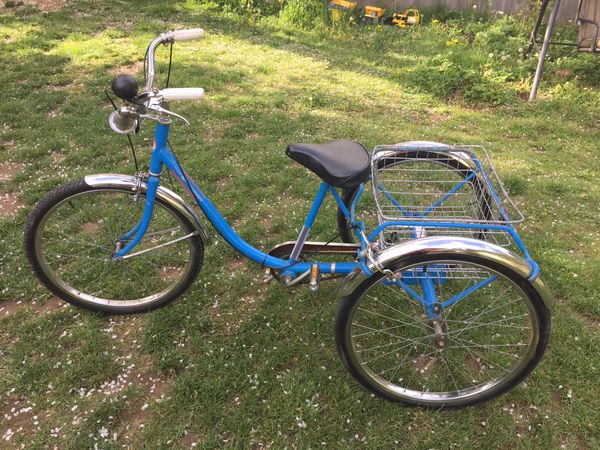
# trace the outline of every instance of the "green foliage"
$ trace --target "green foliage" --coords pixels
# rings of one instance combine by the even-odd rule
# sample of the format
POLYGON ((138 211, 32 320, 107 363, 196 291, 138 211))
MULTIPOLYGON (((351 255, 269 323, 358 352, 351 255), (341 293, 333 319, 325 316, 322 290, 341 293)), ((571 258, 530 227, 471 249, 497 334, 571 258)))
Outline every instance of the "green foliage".
POLYGON ((282 2, 279 0, 196 0, 201 4, 214 8, 216 7, 221 8, 225 11, 230 11, 242 13, 249 13, 255 15, 271 15, 280 11, 282 2))
POLYGON ((511 97, 505 86, 506 77, 496 72, 485 64, 478 64, 478 59, 468 59, 454 52, 443 55, 437 55, 418 64, 408 75, 410 81, 422 91, 439 98, 463 101, 476 105, 498 105, 508 102, 511 97))
POLYGON ((328 2, 324 0, 288 0, 286 3, 284 8, 281 12, 280 16, 283 21, 288 24, 307 29, 313 28, 326 24, 329 17, 328 2))

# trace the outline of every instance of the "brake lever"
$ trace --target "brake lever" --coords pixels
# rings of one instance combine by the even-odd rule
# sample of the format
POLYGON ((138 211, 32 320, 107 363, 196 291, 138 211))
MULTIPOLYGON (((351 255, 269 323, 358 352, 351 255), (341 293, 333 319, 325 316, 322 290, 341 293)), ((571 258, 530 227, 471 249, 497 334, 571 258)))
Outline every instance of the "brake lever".
POLYGON ((159 115, 157 116, 150 114, 141 114, 140 117, 148 118, 160 121, 160 115, 163 114, 177 118, 183 121, 186 125, 190 125, 190 122, 184 117, 178 114, 161 107, 160 105, 156 104, 151 104, 146 107, 146 110, 154 111, 158 113, 159 115))

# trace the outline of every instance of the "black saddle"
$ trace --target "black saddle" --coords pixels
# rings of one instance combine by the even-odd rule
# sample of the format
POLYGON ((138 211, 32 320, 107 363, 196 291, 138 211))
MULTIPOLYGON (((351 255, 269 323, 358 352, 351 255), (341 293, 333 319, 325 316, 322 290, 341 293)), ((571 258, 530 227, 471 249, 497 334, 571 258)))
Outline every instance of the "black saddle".
POLYGON ((350 188, 358 185, 368 178, 370 171, 370 156, 366 149, 359 143, 351 141, 340 140, 321 144, 292 144, 287 148, 286 153, 289 157, 298 162, 313 172, 330 185, 341 188, 350 188))

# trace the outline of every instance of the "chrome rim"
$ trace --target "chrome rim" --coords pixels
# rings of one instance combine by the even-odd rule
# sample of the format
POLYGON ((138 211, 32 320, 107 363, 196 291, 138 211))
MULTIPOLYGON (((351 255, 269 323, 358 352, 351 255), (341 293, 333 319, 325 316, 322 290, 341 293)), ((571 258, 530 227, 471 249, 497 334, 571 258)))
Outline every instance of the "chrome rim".
MULTIPOLYGON (((35 240, 35 250, 42 270, 59 290, 79 301, 100 306, 127 307, 134 305, 147 305, 159 300, 182 284, 191 270, 195 250, 191 239, 186 239, 125 260, 117 261, 112 260, 118 238, 133 228, 142 215, 145 201, 145 195, 115 189, 102 189, 75 194, 56 204, 44 216, 37 229, 35 240)), ((155 202, 153 217, 147 232, 134 251, 153 248, 189 234, 182 218, 159 202, 155 202)))
POLYGON ((396 276, 401 276, 418 295, 422 295, 422 289, 414 282, 426 272, 433 281, 437 299, 443 302, 494 276, 494 281, 476 290, 451 306, 442 308, 440 321, 435 326, 421 304, 401 286, 382 278, 367 289, 353 307, 345 331, 346 346, 353 366, 363 378, 383 392, 397 399, 440 406, 477 400, 510 385, 526 368, 533 357, 540 336, 535 310, 527 294, 514 282, 502 274, 477 264, 453 261, 433 261, 426 264, 413 265, 396 272, 396 276), (436 343, 440 336, 444 336, 444 347, 440 348, 436 343))

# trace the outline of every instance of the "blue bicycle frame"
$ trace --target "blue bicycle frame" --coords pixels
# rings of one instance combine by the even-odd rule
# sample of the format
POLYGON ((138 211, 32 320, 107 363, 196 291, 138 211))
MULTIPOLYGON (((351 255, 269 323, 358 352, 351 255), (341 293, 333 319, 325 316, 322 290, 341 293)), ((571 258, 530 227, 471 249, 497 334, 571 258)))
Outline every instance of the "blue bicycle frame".
MULTIPOLYGON (((121 241, 128 243, 114 255, 115 260, 128 254, 142 238, 147 230, 151 220, 160 176, 164 166, 171 171, 193 198, 211 223, 223 238, 241 254, 264 267, 281 270, 283 274, 294 278, 310 270, 317 263, 320 272, 327 274, 348 274, 359 266, 368 276, 372 275, 361 252, 387 227, 418 227, 457 228, 487 230, 502 230, 510 235, 532 267, 531 280, 535 279, 539 272, 538 266, 529 255, 525 247, 513 226, 507 225, 442 223, 438 222, 418 221, 397 221, 380 224, 367 238, 363 222, 355 220, 354 213, 355 206, 363 192, 363 185, 360 185, 358 193, 349 210, 345 205, 336 189, 326 182, 322 182, 288 260, 275 257, 255 248, 239 236, 202 191, 182 168, 173 154, 167 147, 169 128, 169 124, 160 124, 156 125, 155 142, 151 157, 145 208, 141 220, 128 232, 121 237, 121 241), (337 204, 351 224, 360 244, 360 248, 357 252, 358 262, 307 262, 298 260, 313 224, 327 193, 331 193, 337 204)), ((408 294, 422 304, 431 319, 439 317, 439 309, 434 305, 450 306, 494 281, 496 277, 492 275, 450 299, 445 300, 436 298, 435 284, 445 284, 445 271, 443 266, 437 267, 433 264, 428 273, 405 272, 398 280, 384 282, 401 286, 408 294), (421 285, 422 295, 415 291, 410 285, 421 285)), ((443 198, 440 203, 467 183, 467 178, 443 198)), ((402 205, 396 205, 402 212, 402 205)))
MULTIPOLYGON (((330 192, 347 216, 350 217, 350 213, 343 203, 335 188, 324 182, 321 185, 303 226, 289 260, 278 258, 257 249, 248 243, 237 234, 208 198, 181 167, 167 145, 169 125, 159 123, 156 127, 155 142, 151 157, 146 202, 143 216, 133 229, 122 236, 122 240, 130 242, 114 255, 115 260, 122 257, 132 250, 144 235, 150 223, 160 176, 164 166, 174 174, 184 187, 196 200, 198 205, 211 223, 223 238, 235 249, 249 259, 265 267, 282 270, 296 276, 310 270, 313 265, 318 264, 319 272, 329 274, 347 274, 356 268, 358 263, 354 262, 302 262, 297 260, 300 254, 326 194, 330 192)), ((357 232, 358 238, 363 242, 363 246, 367 244, 363 235, 357 232)))

